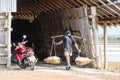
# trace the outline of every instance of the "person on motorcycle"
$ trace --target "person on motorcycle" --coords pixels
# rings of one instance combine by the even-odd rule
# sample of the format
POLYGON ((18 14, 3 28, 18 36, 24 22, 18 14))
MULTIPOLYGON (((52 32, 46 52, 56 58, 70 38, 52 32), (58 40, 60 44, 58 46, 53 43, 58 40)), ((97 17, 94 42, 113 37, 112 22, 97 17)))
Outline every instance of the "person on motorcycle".
POLYGON ((72 49, 73 44, 74 45, 78 52, 79 53, 82 51, 79 49, 77 44, 75 40, 71 35, 71 34, 70 30, 66 30, 68 31, 65 31, 65 34, 60 42, 55 42, 55 41, 53 38, 52 44, 56 45, 60 45, 60 44, 64 43, 64 55, 66 59, 67 64, 66 69, 67 70, 69 70, 71 67, 70 58, 72 55, 73 50, 72 49))

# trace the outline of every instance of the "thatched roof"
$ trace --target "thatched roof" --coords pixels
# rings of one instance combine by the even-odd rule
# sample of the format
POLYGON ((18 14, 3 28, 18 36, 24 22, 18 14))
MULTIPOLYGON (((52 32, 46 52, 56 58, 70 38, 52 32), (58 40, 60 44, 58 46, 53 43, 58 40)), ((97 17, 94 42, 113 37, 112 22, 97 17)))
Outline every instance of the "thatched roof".
POLYGON ((17 13, 13 13, 13 17, 14 15, 13 19, 19 19, 17 18, 24 19, 29 19, 29 20, 36 17, 36 16, 42 12, 55 11, 53 10, 65 9, 69 8, 80 7, 86 5, 88 6, 88 14, 91 14, 90 9, 90 7, 95 6, 96 6, 97 10, 97 21, 101 26, 104 22, 105 23, 108 25, 119 25, 120 23, 120 0, 17 0, 17 13))

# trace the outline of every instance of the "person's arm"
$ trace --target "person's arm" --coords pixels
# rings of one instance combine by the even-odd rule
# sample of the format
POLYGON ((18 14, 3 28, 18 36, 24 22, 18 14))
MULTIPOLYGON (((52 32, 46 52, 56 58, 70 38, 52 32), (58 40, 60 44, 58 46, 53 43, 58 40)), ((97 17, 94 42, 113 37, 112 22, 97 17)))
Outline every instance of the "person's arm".
POLYGON ((72 42, 74 45, 77 51, 79 49, 78 44, 77 44, 75 39, 72 37, 70 37, 72 41, 72 42))
POLYGON ((53 42, 55 45, 59 45, 62 44, 65 38, 63 37, 65 36, 63 36, 61 41, 57 42, 56 43, 54 39, 53 38, 53 42))
POLYGON ((59 41, 61 42, 56 42, 56 45, 59 45, 63 43, 63 40, 59 41))
POLYGON ((78 44, 76 43, 74 44, 76 49, 78 50, 79 48, 78 49, 78 44))
POLYGON ((81 50, 79 48, 77 43, 73 44, 75 45, 75 47, 79 54, 81 53, 81 50))
POLYGON ((79 49, 77 43, 75 43, 75 48, 78 50, 79 49))

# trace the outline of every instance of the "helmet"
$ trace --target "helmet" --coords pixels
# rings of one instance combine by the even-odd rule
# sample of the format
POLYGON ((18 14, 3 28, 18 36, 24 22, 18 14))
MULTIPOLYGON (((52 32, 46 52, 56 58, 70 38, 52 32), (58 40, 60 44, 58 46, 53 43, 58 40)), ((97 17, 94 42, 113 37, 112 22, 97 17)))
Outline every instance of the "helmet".
POLYGON ((70 30, 67 30, 65 33, 65 35, 71 36, 71 34, 70 30))

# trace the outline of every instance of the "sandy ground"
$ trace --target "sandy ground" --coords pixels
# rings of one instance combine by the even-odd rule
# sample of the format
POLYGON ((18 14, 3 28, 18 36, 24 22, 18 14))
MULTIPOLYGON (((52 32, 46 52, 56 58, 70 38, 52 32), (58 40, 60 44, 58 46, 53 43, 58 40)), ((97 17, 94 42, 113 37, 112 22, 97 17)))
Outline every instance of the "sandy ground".
POLYGON ((119 72, 120 74, 120 62, 111 62, 107 63, 108 65, 108 71, 117 72, 119 72))
POLYGON ((29 68, 25 69, 21 69, 16 65, 13 66, 9 69, 1 69, 0 72, 0 80, 120 80, 120 73, 114 72, 110 72, 102 70, 99 70, 87 68, 81 68, 74 66, 73 66, 71 70, 67 71, 69 70, 65 70, 65 65, 52 65, 45 64, 41 65, 36 65, 34 72, 33 70, 32 72, 29 68))

